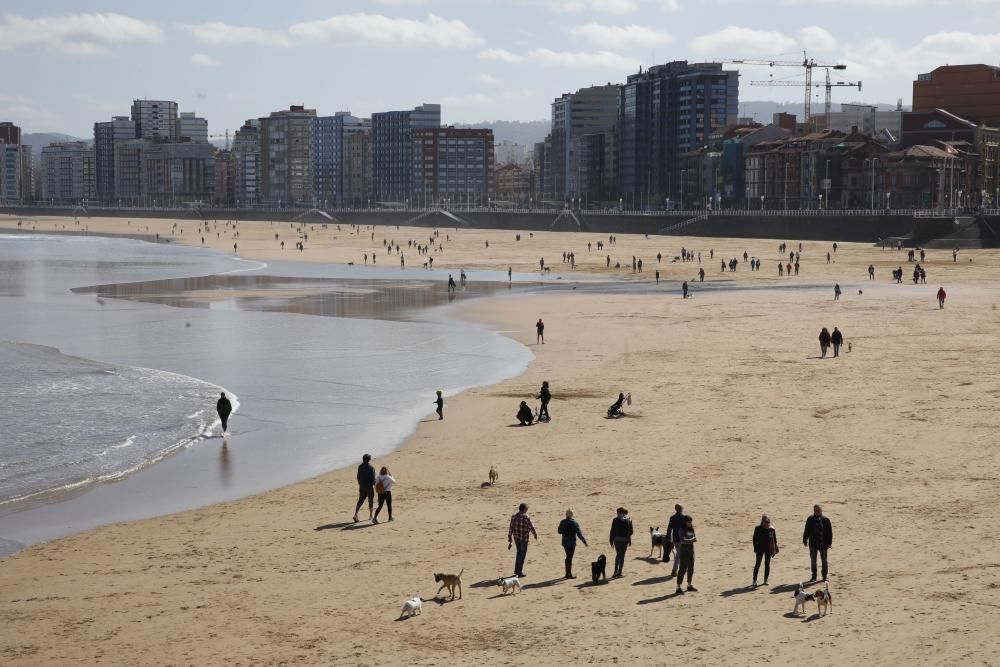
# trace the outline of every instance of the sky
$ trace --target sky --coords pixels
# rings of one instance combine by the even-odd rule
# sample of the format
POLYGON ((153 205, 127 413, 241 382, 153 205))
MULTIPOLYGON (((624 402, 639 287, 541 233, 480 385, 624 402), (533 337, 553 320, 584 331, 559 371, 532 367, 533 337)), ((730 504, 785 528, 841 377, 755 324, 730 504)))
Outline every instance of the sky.
MULTIPOLYGON (((0 55, 4 84, 0 89, 0 120, 12 120, 28 132, 51 131, 92 138, 93 122, 128 113, 133 98, 178 100, 181 109, 207 118, 212 135, 235 130, 244 120, 301 103, 325 116, 346 109, 358 116, 440 102, 444 123, 548 119, 553 98, 587 85, 622 82, 641 67, 677 60, 773 59, 801 61, 804 50, 820 64, 846 63, 834 80, 863 83, 863 89, 836 89, 834 102, 910 102, 914 76, 942 64, 979 63, 1000 64, 1000 0, 300 0, 257 2, 222 0, 170 0, 166 2, 47 0, 4 0, 0 5, 0 55)), ((750 80, 802 79, 801 67, 760 68, 731 65, 741 70, 740 100, 801 101, 803 88, 749 86, 750 80)))

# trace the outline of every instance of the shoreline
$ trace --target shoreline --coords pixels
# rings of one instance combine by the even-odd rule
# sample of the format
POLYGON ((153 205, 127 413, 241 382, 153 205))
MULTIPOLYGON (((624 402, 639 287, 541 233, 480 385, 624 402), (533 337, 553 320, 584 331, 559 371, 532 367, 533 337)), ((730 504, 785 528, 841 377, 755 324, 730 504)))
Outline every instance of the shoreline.
MULTIPOLYGON (((33 548, 0 564, 1 611, 13 631, 0 647, 13 664, 67 664, 127 653, 136 663, 242 663, 451 664, 577 662, 656 664, 664 656, 713 664, 764 661, 819 664, 896 663, 917 658, 932 664, 988 663, 1000 648, 990 615, 997 570, 989 528, 997 519, 999 466, 990 447, 998 421, 990 409, 1000 372, 995 347, 998 254, 981 251, 972 266, 931 260, 929 270, 949 277, 949 308, 939 312, 932 296, 938 285, 897 286, 881 281, 837 302, 812 290, 772 290, 772 279, 749 291, 707 290, 692 301, 662 294, 542 294, 468 303, 460 314, 486 323, 536 352, 519 376, 449 399, 443 422, 424 419, 398 450, 375 461, 394 470, 397 522, 351 524, 357 492, 350 467, 248 498, 149 520, 113 525, 33 548), (808 577, 808 554, 796 543, 801 524, 813 502, 823 503, 836 531, 831 558, 835 614, 824 618, 790 618, 792 585, 808 577), (648 526, 664 526, 674 501, 695 516, 699 539, 695 595, 673 597, 667 566, 647 558, 648 526), (637 528, 622 579, 603 586, 588 586, 586 564, 609 549, 602 538, 616 506, 629 507, 637 528), (524 592, 502 597, 492 583, 512 568, 512 554, 505 549, 507 521, 519 502, 528 502, 540 539, 529 548, 524 592), (764 510, 774 517, 782 549, 774 564, 771 589, 750 590, 749 534, 764 510), (574 509, 591 546, 577 550, 577 581, 564 580, 556 525, 567 507, 574 509), (509 429, 518 400, 534 393, 543 378, 553 382, 552 423, 509 429), (837 360, 815 358, 818 323, 841 325, 854 350, 837 360), (464 570, 462 601, 433 600, 433 573, 464 570), (604 410, 621 389, 636 398, 626 420, 605 421, 604 410), (923 536, 943 520, 954 528, 950 550, 927 549, 923 536), (397 624, 400 603, 416 594, 425 598, 423 615, 397 624), (534 346, 532 323, 544 317, 548 343, 534 346), (480 489, 491 464, 501 472, 497 487, 480 489)), ((847 246, 844 274, 878 259, 878 250, 847 246)), ((760 279, 737 273, 739 284, 760 279)))

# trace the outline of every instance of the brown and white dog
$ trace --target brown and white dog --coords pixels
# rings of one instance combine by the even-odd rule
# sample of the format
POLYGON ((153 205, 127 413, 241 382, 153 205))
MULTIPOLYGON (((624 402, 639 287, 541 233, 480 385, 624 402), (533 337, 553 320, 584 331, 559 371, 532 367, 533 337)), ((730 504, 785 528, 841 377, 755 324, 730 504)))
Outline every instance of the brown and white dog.
POLYGON ((799 583, 793 595, 795 601, 792 613, 797 615, 800 611, 804 614, 806 610, 806 603, 815 599, 814 594, 808 593, 803 586, 802 583, 799 583))
POLYGON ((462 582, 461 578, 464 568, 457 575, 437 573, 434 574, 435 582, 441 582, 442 584, 435 596, 436 597, 446 588, 448 589, 452 600, 455 600, 455 591, 457 587, 459 599, 462 597, 462 582))
POLYGON ((489 485, 492 486, 496 483, 499 477, 498 471, 497 471, 495 466, 491 466, 489 473, 489 485))
POLYGON ((832 597, 827 583, 825 590, 819 590, 812 594, 817 604, 817 614, 824 617, 827 613, 832 613, 832 597))

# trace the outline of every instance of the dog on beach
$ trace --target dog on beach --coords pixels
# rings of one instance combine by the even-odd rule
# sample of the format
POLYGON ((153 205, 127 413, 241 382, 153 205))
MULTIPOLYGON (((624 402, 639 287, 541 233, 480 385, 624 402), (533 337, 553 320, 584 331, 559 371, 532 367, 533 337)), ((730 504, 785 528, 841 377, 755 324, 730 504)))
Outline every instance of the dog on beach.
POLYGON ((832 613, 832 597, 829 591, 829 587, 827 583, 825 590, 819 590, 813 593, 813 597, 817 603, 817 614, 824 617, 827 613, 832 613))
POLYGON ((660 532, 660 528, 658 527, 654 528, 650 527, 651 548, 650 557, 653 557, 654 550, 659 549, 659 553, 658 557, 662 558, 664 549, 667 543, 667 538, 666 534, 660 532))
POLYGON ((408 600, 404 603, 399 619, 406 617, 412 617, 422 612, 422 601, 420 597, 415 597, 408 600))
POLYGON ((442 584, 434 597, 440 596, 441 591, 447 588, 450 594, 450 599, 455 600, 455 589, 457 588, 459 600, 462 598, 462 582, 461 578, 464 568, 457 575, 453 574, 434 573, 435 582, 442 584))
POLYGON ((806 610, 806 603, 815 599, 815 595, 807 592, 801 583, 799 583, 793 595, 795 601, 792 614, 798 615, 800 611, 804 614, 806 610))
POLYGON ((489 485, 492 486, 496 483, 499 477, 498 471, 497 471, 495 466, 491 466, 488 477, 489 477, 489 485))
POLYGON ((603 578, 604 582, 607 583, 606 570, 606 563, 607 559, 605 555, 601 554, 596 561, 591 563, 592 571, 592 583, 597 584, 599 579, 603 578))
POLYGON ((498 587, 501 587, 504 595, 509 594, 507 593, 514 594, 522 590, 518 577, 513 576, 511 577, 499 577, 496 583, 498 587))

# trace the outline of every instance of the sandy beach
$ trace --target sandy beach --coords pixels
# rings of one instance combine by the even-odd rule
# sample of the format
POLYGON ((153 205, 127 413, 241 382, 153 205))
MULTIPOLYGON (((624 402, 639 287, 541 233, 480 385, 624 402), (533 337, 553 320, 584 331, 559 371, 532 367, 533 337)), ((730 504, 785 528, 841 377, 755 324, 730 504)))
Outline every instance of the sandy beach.
MULTIPOLYGON (((607 236, 560 233, 521 233, 442 229, 434 268, 533 271, 542 257, 554 272, 652 282, 657 268, 665 281, 692 280, 700 265, 670 261, 685 247, 701 253, 707 281, 684 301, 674 281, 643 294, 547 294, 478 300, 462 309, 462 316, 490 324, 531 349, 537 357, 523 376, 448 399, 443 422, 429 416, 397 452, 373 462, 396 476, 394 523, 350 522, 358 489, 350 468, 262 495, 155 519, 109 526, 37 546, 0 562, 0 656, 4 665, 508 664, 753 664, 996 664, 1000 641, 996 596, 1000 579, 994 527, 1000 519, 1000 467, 995 454, 1000 371, 997 341, 1000 251, 928 252, 926 285, 913 285, 905 253, 842 243, 828 265, 829 243, 804 243, 800 276, 777 278, 778 240, 702 239, 624 235, 603 251, 586 248, 607 236), (793 587, 810 577, 808 551, 802 545, 803 522, 817 502, 833 523, 830 588, 835 600, 831 616, 791 616, 793 587), (675 597, 668 565, 650 558, 649 527, 664 527, 676 501, 693 517, 698 536, 695 593, 675 597), (636 530, 621 579, 593 587, 588 564, 602 552, 613 558, 607 535, 616 506, 628 507, 636 530), (513 552, 506 549, 508 521, 523 501, 540 535, 529 547, 523 593, 503 597, 494 580, 513 571, 513 552), (774 560, 769 588, 750 589, 753 559, 750 536, 764 511, 773 517, 782 552, 774 560), (577 548, 575 580, 563 580, 563 553, 555 526, 571 507, 591 546, 577 548), (518 401, 532 399, 544 379, 552 383, 552 423, 515 428, 518 401), (823 326, 840 328, 851 348, 836 359, 820 359, 817 335, 823 326), (464 571, 462 600, 435 599, 434 573, 464 571), (606 420, 604 412, 621 390, 635 399, 624 419, 606 420), (425 599, 422 616, 397 622, 402 602, 416 594, 425 599), (546 345, 535 345, 534 321, 546 322, 546 345), (761 272, 748 271, 743 251, 763 259, 761 272), (720 259, 740 258, 737 272, 720 272, 720 259), (500 472, 497 486, 482 488, 491 464, 500 472), (942 284, 949 293, 946 309, 939 309, 934 295, 942 284), (891 284, 888 272, 901 264, 905 284, 891 284), (576 252, 576 270, 561 261, 562 251, 576 252), (644 260, 643 274, 631 272, 632 255, 644 260), (834 302, 835 281, 845 294, 834 302)), ((383 236, 401 242, 414 278, 423 260, 405 242, 428 239, 429 229, 322 230, 318 225, 301 253, 293 248, 298 234, 286 224, 238 223, 240 257, 362 264, 365 251, 398 265, 382 246, 383 236)), ((159 234, 177 242, 200 245, 196 221, 81 219, 91 233, 159 234)), ((205 244, 232 253, 233 238, 220 221, 218 236, 205 244)), ((36 232, 74 227, 72 219, 38 219, 36 232)), ((0 230, 17 226, 16 219, 0 216, 0 230)))

